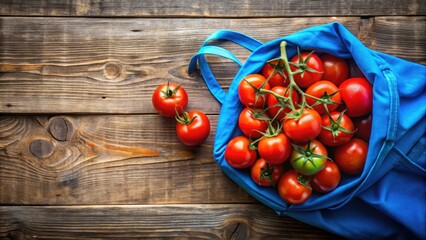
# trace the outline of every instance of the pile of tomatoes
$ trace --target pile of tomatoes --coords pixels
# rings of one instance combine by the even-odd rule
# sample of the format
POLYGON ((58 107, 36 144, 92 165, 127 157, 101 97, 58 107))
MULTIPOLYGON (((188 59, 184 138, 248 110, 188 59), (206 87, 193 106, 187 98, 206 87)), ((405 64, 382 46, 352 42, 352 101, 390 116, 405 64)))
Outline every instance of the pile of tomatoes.
POLYGON ((152 102, 153 106, 160 115, 169 118, 176 118, 176 133, 178 138, 184 145, 193 147, 194 146, 198 146, 206 140, 210 133, 210 123, 209 119, 205 113, 198 110, 194 110, 187 112, 185 110, 188 103, 188 96, 186 90, 180 85, 173 83, 169 83, 165 84, 162 84, 157 87, 153 93, 152 98, 152 102))
POLYGON ((249 169, 253 181, 260 186, 276 188, 280 197, 290 204, 301 204, 311 196, 312 192, 325 193, 332 191, 338 186, 344 174, 352 175, 362 173, 365 164, 371 128, 372 94, 372 87, 368 80, 363 77, 351 77, 349 65, 346 60, 332 55, 298 50, 298 54, 288 60, 286 53, 286 45, 284 41, 281 45, 281 57, 267 61, 261 72, 245 76, 238 86, 239 99, 245 107, 239 115, 238 126, 243 134, 232 139, 228 144, 225 151, 225 159, 230 166, 239 169, 249 169))

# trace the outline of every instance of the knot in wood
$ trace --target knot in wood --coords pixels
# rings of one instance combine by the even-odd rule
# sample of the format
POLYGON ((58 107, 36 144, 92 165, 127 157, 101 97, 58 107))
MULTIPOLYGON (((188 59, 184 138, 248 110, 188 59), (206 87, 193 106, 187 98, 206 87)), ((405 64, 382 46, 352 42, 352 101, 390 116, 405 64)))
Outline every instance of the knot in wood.
POLYGON ((39 158, 46 158, 50 156, 53 152, 54 147, 52 142, 44 139, 37 139, 35 140, 34 140, 30 143, 29 148, 30 152, 35 156, 39 158))
POLYGON ((59 141, 65 141, 69 140, 72 136, 73 132, 73 127, 71 123, 66 119, 62 117, 55 117, 50 120, 48 129, 53 138, 54 138, 59 141))
POLYGON ((106 63, 104 67, 104 74, 106 78, 111 79, 115 79, 121 74, 122 68, 120 64, 114 63, 106 63))
POLYGON ((235 221, 235 220, 230 222, 225 226, 224 233, 224 239, 241 240, 245 239, 244 240, 249 238, 249 228, 247 224, 245 222, 241 221, 235 221))

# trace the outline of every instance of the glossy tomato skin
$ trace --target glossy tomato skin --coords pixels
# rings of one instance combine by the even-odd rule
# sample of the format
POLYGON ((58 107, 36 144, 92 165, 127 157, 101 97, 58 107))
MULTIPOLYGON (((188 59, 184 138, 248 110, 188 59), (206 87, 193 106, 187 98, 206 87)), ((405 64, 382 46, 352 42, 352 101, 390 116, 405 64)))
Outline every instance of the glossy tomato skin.
POLYGON ((346 114, 350 117, 358 117, 369 114, 372 110, 373 94, 372 89, 372 85, 364 78, 359 77, 355 78, 351 78, 344 81, 342 83, 339 87, 339 89, 342 99, 345 104, 347 108, 346 114))
POLYGON ((327 162, 328 152, 326 148, 320 141, 316 140, 312 140, 309 144, 299 145, 304 152, 299 151, 296 147, 293 149, 289 159, 290 163, 295 170, 300 173, 306 176, 310 176, 315 174, 322 170, 327 162), (319 156, 313 156, 317 154, 319 156))
POLYGON ((279 179, 282 175, 284 171, 284 169, 283 165, 279 164, 280 165, 273 165, 267 162, 262 158, 259 158, 253 165, 250 170, 251 176, 254 182, 260 186, 267 187, 271 186, 275 186, 277 184, 279 179))
POLYGON ((278 192, 281 198, 286 202, 290 204, 301 204, 307 201, 310 196, 311 196, 312 192, 311 186, 308 181, 305 186, 299 182, 299 174, 294 170, 289 170, 283 174, 283 175, 280 179, 278 185, 278 192))
MULTIPOLYGON (((294 75, 294 79, 296 83, 299 87, 306 88, 313 84, 313 83, 318 81, 322 79, 323 73, 323 65, 322 61, 319 56, 314 53, 312 53, 307 63, 307 66, 312 69, 316 71, 317 72, 313 72, 305 71, 302 77, 302 74, 298 74, 294 75)), ((310 52, 301 52, 301 54, 303 61, 305 61, 310 52)), ((292 58, 291 57, 291 62, 296 63, 300 62, 299 61, 298 55, 297 55, 292 58)), ((298 68, 292 65, 291 64, 290 68, 292 72, 294 72, 298 70, 298 68)))
POLYGON ((176 132, 179 139, 184 145, 191 146, 195 146, 199 145, 206 140, 209 135, 210 131, 210 122, 207 116, 201 111, 194 110, 188 112, 189 119, 193 119, 189 124, 185 124, 178 122, 176 124, 176 132))
POLYGON ((320 134, 321 130, 321 118, 317 111, 311 109, 305 108, 299 119, 287 118, 284 119, 284 123, 283 127, 284 131, 289 138, 294 141, 300 143, 305 143, 316 138, 320 134))
POLYGON ((356 129, 355 136, 364 140, 368 142, 370 138, 371 134, 372 122, 372 116, 370 113, 369 115, 360 117, 359 118, 355 118, 353 121, 354 124, 356 129))
POLYGON ((180 115, 185 109, 188 103, 188 97, 185 89, 177 84, 173 83, 169 83, 167 84, 163 84, 158 86, 155 90, 152 96, 152 102, 153 106, 160 115, 171 118, 176 116, 176 109, 180 115), (172 92, 178 87, 179 87, 177 91, 172 95, 172 92))
POLYGON ((291 151, 291 144, 289 139, 284 133, 280 133, 276 136, 272 137, 265 137, 260 140, 258 144, 258 151, 260 156, 266 161, 272 164, 282 164, 287 160, 290 155, 291 151))
POLYGON ((323 75, 323 79, 333 82, 336 86, 338 86, 345 80, 349 77, 349 66, 345 59, 332 55, 328 54, 325 54, 320 57, 323 63, 323 69, 324 73, 323 75))
MULTIPOLYGON (((306 93, 307 94, 314 97, 324 99, 328 99, 333 102, 338 103, 336 104, 327 104, 327 108, 329 112, 331 112, 335 110, 341 102, 341 95, 340 95, 338 87, 333 83, 329 81, 325 80, 321 80, 312 84, 312 85, 307 88, 306 93), (329 96, 332 95, 331 97, 329 96)), ((306 98, 307 103, 311 106, 313 106, 313 109, 317 111, 320 115, 326 114, 326 112, 325 108, 323 104, 319 104, 314 106, 313 105, 318 101, 308 96, 306 98)))
MULTIPOLYGON (((282 103, 273 95, 268 93, 267 98, 267 102, 268 112, 270 116, 276 120, 281 120, 286 116, 284 115, 292 110, 288 107, 288 103, 282 103), (283 110, 280 111, 281 107, 283 110)), ((281 96, 288 97, 289 97, 289 92, 286 87, 278 86, 271 88, 271 90, 281 96)), ((296 91, 292 91, 292 100, 294 107, 299 101, 299 96, 296 91)))
POLYGON ((368 148, 368 144, 364 140, 357 138, 353 138, 352 140, 345 144, 341 146, 335 148, 334 155, 334 160, 337 165, 342 172, 353 175, 355 174, 359 174, 363 171, 365 164, 367 156, 368 148))
POLYGON ((283 68, 284 68, 283 62, 278 62, 278 60, 276 60, 269 63, 267 62, 262 69, 262 74, 266 79, 269 78, 268 82, 271 88, 275 87, 276 86, 281 86, 285 87, 289 85, 289 81, 288 77, 283 68), (284 77, 281 73, 276 72, 273 76, 274 68, 275 65, 278 65, 279 68, 282 68, 282 72, 284 73, 284 77))
POLYGON ((329 115, 324 115, 321 117, 322 121, 322 125, 323 127, 319 136, 319 140, 325 145, 333 147, 342 145, 350 141, 355 133, 355 129, 354 125, 352 121, 346 114, 336 111, 330 113, 330 117, 335 121, 334 125, 330 120, 329 115), (338 135, 333 135, 332 131, 331 131, 325 127, 330 127, 338 135), (335 122, 339 119, 340 113, 342 116, 339 123, 335 122), (338 128, 345 128, 348 132, 343 131, 338 128))
POLYGON ((253 108, 263 108, 264 105, 267 98, 263 95, 258 93, 258 89, 262 87, 268 90, 270 89, 269 83, 265 83, 266 79, 265 77, 259 74, 250 74, 243 78, 239 84, 238 88, 238 92, 239 98, 242 104, 248 107, 253 108))
POLYGON ((337 164, 329 160, 330 161, 327 161, 323 169, 312 177, 311 182, 312 188, 316 191, 321 193, 325 193, 329 192, 333 190, 339 185, 341 178, 341 174, 337 164))
POLYGON ((247 137, 243 136, 238 136, 230 140, 225 150, 225 159, 229 165, 235 168, 240 169, 247 168, 253 165, 257 158, 257 151, 250 149, 250 141, 247 137))
MULTIPOLYGON (((255 117, 256 113, 254 112, 258 110, 248 108, 244 108, 241 112, 239 116, 239 119, 238 124, 240 129, 243 133, 245 135, 253 139, 254 139, 258 138, 262 136, 261 132, 265 132, 268 127, 268 121, 265 119, 269 117, 267 114, 263 114, 264 119, 260 119, 255 117)), ((262 113, 257 113, 260 114, 262 113)))

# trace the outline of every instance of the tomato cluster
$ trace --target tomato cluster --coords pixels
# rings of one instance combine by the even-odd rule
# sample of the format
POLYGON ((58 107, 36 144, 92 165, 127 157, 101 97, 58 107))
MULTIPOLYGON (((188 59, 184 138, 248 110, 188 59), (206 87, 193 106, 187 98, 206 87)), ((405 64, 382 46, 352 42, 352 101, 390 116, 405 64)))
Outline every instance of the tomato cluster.
POLYGON ((311 196, 313 190, 319 193, 326 193, 335 189, 339 184, 343 174, 361 174, 365 164, 371 128, 372 94, 372 85, 363 77, 351 77, 347 60, 326 53, 322 54, 298 50, 298 54, 289 60, 286 53, 286 45, 284 41, 280 46, 281 56, 266 63, 260 72, 245 76, 238 86, 239 101, 246 107, 241 111, 237 124, 243 134, 234 138, 228 143, 225 152, 225 159, 230 166, 239 169, 249 169, 253 181, 262 187, 275 187, 280 195, 288 204, 301 204, 311 196))
POLYGON ((206 140, 210 132, 210 122, 206 114, 198 110, 194 110, 187 112, 185 110, 188 103, 188 96, 184 88, 180 85, 174 83, 160 84, 155 90, 152 96, 152 102, 153 106, 160 115, 170 118, 174 117, 176 120, 176 133, 178 138, 184 145, 191 146, 195 146, 199 145, 206 140))

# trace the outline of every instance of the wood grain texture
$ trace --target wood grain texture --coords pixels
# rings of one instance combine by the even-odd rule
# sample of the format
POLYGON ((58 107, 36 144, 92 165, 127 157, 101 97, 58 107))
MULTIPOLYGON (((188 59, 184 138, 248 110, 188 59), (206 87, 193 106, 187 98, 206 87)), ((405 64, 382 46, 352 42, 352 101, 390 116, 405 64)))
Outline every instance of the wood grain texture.
POLYGON ((217 115, 210 116, 212 127, 211 135, 201 147, 186 147, 181 144, 175 134, 173 119, 165 119, 157 115, 100 115, 96 116, 8 117, 0 117, 0 204, 43 204, 47 205, 58 204, 66 205, 73 204, 144 204, 177 203, 228 203, 255 202, 251 197, 224 175, 213 159, 212 154, 212 146, 217 120, 217 115), (59 119, 67 122, 72 132, 67 134, 67 140, 57 140, 50 130, 57 127, 59 119), (35 141, 52 144, 48 155, 43 145, 32 151, 31 144, 35 141))
POLYGON ((181 1, 159 0, 146 0, 142 1, 134 0, 124 0, 120 1, 108 0, 46 0, 30 2, 23 0, 5 0, 0 2, 0 15, 48 16, 91 16, 114 17, 221 17, 275 17, 326 16, 350 16, 417 15, 422 15, 426 14, 426 9, 424 1, 420 0, 407 0, 402 3, 396 0, 382 1, 384 0, 356 1, 340 0, 334 1, 320 0, 316 1, 302 0, 289 0, 285 1, 277 0, 223 1, 210 0, 204 1, 187 0, 181 1))
POLYGON ((141 205, 119 206, 54 206, 50 207, 36 206, 0 206, 0 239, 104 239, 107 233, 108 239, 236 239, 298 239, 302 236, 306 239, 340 239, 331 234, 311 226, 307 226, 288 217, 280 217, 270 210, 263 206, 255 204, 196 204, 192 205, 141 205))
MULTIPOLYGON (((289 34, 310 26, 337 21, 342 22, 356 35, 360 24, 359 18, 332 18, 250 19, 250 23, 245 19, 126 19, 40 18, 2 18, 0 65, 0 112, 9 113, 109 113, 118 114, 141 113, 155 113, 150 100, 153 91, 158 85, 167 81, 183 83, 191 99, 188 107, 192 109, 201 109, 208 113, 218 113, 219 105, 208 91, 199 74, 188 76, 187 71, 189 60, 197 51, 206 37, 216 30, 225 28, 243 32, 262 41, 269 41, 283 35, 289 34), (268 25, 268 31, 263 30, 268 25)), ((222 87, 227 88, 237 70, 237 65, 218 58, 210 58, 213 68, 222 87)), ((244 61, 250 53, 246 50, 234 44, 227 44, 227 48, 244 61)))

